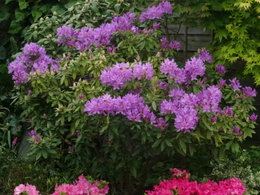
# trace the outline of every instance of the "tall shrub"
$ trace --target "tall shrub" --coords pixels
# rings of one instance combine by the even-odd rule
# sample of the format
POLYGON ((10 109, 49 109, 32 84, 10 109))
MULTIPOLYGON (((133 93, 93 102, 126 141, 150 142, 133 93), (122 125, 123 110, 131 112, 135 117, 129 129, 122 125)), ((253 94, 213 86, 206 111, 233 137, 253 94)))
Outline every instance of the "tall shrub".
POLYGON ((211 156, 223 154, 227 149, 235 152, 239 150, 239 143, 253 134, 256 116, 251 112, 255 109, 252 105, 253 98, 256 94, 255 90, 250 87, 242 87, 236 77, 228 81, 222 79, 225 73, 225 66, 219 65, 214 68, 207 67, 212 61, 212 57, 205 49, 201 49, 198 54, 184 62, 174 60, 180 47, 179 43, 163 36, 165 29, 162 21, 166 17, 170 20, 172 12, 172 5, 168 2, 162 2, 147 9, 137 17, 134 13, 128 12, 121 16, 116 16, 111 20, 96 26, 73 27, 64 25, 57 28, 57 38, 53 37, 56 47, 51 39, 42 38, 38 43, 27 43, 21 52, 9 66, 9 71, 12 75, 16 86, 17 95, 16 100, 24 109, 22 116, 31 123, 28 134, 31 145, 30 156, 40 163, 53 163, 72 175, 84 173, 110 181, 111 193, 137 194, 143 192, 146 185, 153 184, 163 172, 174 163, 185 166, 185 158, 206 147, 211 156), (46 46, 47 50, 40 45, 44 39, 50 46, 46 46))

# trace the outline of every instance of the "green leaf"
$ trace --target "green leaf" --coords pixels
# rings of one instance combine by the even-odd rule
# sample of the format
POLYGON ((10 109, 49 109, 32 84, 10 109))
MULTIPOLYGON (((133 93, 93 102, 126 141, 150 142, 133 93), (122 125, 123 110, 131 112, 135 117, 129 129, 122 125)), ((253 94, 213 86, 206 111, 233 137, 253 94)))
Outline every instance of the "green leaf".
POLYGON ((18 0, 20 10, 21 9, 22 10, 27 8, 29 4, 27 4, 29 3, 24 0, 18 0))
POLYGON ((231 151, 235 153, 239 152, 239 148, 240 148, 238 143, 233 143, 231 146, 231 151))
POLYGON ((5 4, 7 4, 15 0, 5 0, 5 4))
POLYGON ((6 50, 2 45, 0 48, 0 60, 2 60, 6 58, 6 50))
POLYGON ((54 5, 56 6, 52 6, 51 11, 53 12, 57 12, 58 14, 62 14, 65 10, 60 6, 58 5, 54 5))
POLYGON ((156 112, 157 108, 156 103, 154 102, 152 102, 152 107, 156 112))
POLYGON ((25 16, 24 12, 23 12, 18 9, 16 9, 15 12, 15 17, 17 22, 22 21, 24 20, 25 16))
POLYGON ((36 156, 36 161, 38 161, 41 157, 41 153, 39 151, 36 156))
POLYGON ((181 150, 186 154, 187 150, 187 148, 185 142, 184 142, 181 140, 179 140, 179 145, 181 150))
POLYGON ((10 25, 8 33, 9 32, 11 34, 16 34, 21 31, 22 27, 22 25, 14 20, 13 20, 10 25))
POLYGON ((9 18, 10 14, 8 11, 7 7, 3 6, 4 7, 0 7, 0 22, 7 20, 9 18))
POLYGON ((152 146, 152 148, 156 148, 158 145, 159 147, 159 145, 161 142, 161 140, 156 140, 152 146))
POLYGON ((166 145, 170 147, 173 147, 172 143, 168 140, 165 140, 166 145))
POLYGON ((37 9, 33 9, 31 13, 35 21, 39 19, 42 15, 42 12, 37 9))
POLYGON ((135 167, 131 167, 131 168, 130 170, 132 175, 135 179, 137 176, 137 171, 135 167))

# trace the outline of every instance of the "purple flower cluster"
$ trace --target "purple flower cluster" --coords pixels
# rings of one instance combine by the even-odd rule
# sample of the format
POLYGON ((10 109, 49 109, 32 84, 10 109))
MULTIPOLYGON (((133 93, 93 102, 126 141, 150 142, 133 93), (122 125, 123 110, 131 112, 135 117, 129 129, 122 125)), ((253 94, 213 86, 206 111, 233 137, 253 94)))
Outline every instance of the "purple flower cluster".
POLYGON ((153 77, 154 73, 152 64, 148 62, 144 64, 140 62, 131 67, 125 63, 118 63, 113 66, 102 71, 100 78, 101 82, 105 85, 109 85, 113 87, 113 89, 121 89, 124 85, 124 84, 133 79, 137 79, 139 80, 144 79, 151 80, 153 77))
POLYGON ((256 95, 256 90, 251 88, 252 87, 243 87, 242 90, 245 97, 255 97, 256 95))
POLYGON ((143 65, 140 61, 139 63, 135 64, 133 68, 133 78, 135 78, 139 80, 144 79, 142 78, 149 80, 151 80, 152 79, 154 74, 153 69, 153 68, 152 64, 148 62, 144 64, 143 65))
POLYGON ((198 113, 198 106, 202 107, 204 112, 217 112, 219 109, 219 104, 221 100, 222 96, 221 91, 215 86, 211 86, 206 89, 202 90, 202 92, 198 94, 186 94, 184 90, 176 88, 171 90, 169 96, 173 99, 169 101, 163 100, 160 107, 161 114, 175 114, 176 118, 174 124, 177 129, 177 131, 181 131, 188 132, 195 129, 197 124, 199 120, 198 113))
POLYGON ((181 131, 188 132, 193 129, 193 131, 196 127, 197 123, 199 119, 197 115, 198 111, 197 112, 196 106, 198 105, 198 101, 197 97, 193 94, 185 94, 183 98, 180 98, 176 100, 172 101, 163 100, 160 106, 161 115, 162 114, 175 114, 176 118, 175 119, 174 125, 177 129, 177 132, 181 131))
POLYGON ((208 51, 204 48, 200 49, 199 50, 199 56, 198 56, 203 62, 207 62, 212 63, 213 60, 212 57, 208 51))
POLYGON ((130 94, 124 95, 126 96, 118 97, 114 98, 107 94, 98 98, 94 98, 89 101, 85 104, 85 108, 84 111, 91 115, 99 114, 100 115, 106 115, 110 114, 115 115, 120 114, 124 116, 129 120, 137 122, 146 121, 147 121, 155 126, 160 128, 162 129, 168 125, 162 118, 157 118, 155 115, 145 103, 143 98, 138 95, 130 94))
POLYGON ((218 83, 217 85, 219 88, 223 88, 226 84, 226 80, 221 78, 218 83))
POLYGON ((225 76, 224 75, 226 72, 226 70, 224 66, 219 64, 217 66, 216 64, 215 70, 217 73, 218 74, 221 76, 225 76))
POLYGON ((217 114, 220 114, 225 115, 231 117, 234 115, 234 109, 231 107, 224 107, 223 109, 219 109, 217 112, 217 114))
POLYGON ((170 2, 164 1, 162 2, 156 6, 154 6, 150 7, 143 12, 142 13, 140 16, 139 21, 142 22, 147 21, 145 20, 161 19, 164 15, 165 14, 171 14, 172 12, 172 6, 170 2))
POLYGON ((161 47, 164 49, 172 50, 176 50, 179 51, 181 47, 181 46, 180 42, 176 41, 168 41, 166 37, 162 37, 164 38, 161 38, 161 47))
POLYGON ((177 131, 181 131, 188 132, 192 129, 194 130, 196 128, 199 118, 197 115, 198 115, 197 110, 195 109, 185 107, 180 110, 182 111, 177 114, 176 115, 174 126, 177 128, 177 131))
POLYGON ((158 29, 160 28, 160 23, 154 23, 153 25, 153 29, 157 30, 158 29))
POLYGON ((173 100, 178 100, 184 96, 185 92, 183 89, 175 88, 173 89, 169 92, 169 97, 173 98, 173 100))
POLYGON ((70 27, 66 26, 63 26, 57 29, 58 42, 59 46, 61 44, 65 44, 69 46, 74 46, 76 42, 77 33, 76 30, 70 27))
POLYGON ((12 78, 15 82, 15 85, 18 85, 22 83, 26 83, 28 79, 29 74, 32 72, 37 72, 41 74, 43 74, 49 70, 50 69, 54 71, 58 71, 58 66, 57 62, 48 56, 46 54, 46 50, 42 47, 38 45, 35 43, 27 43, 24 47, 22 53, 16 57, 16 59, 8 65, 8 73, 13 73, 12 78))
POLYGON ((178 68, 178 67, 177 63, 173 60, 171 60, 167 58, 162 63, 161 67, 161 71, 162 73, 167 75, 174 80, 177 84, 182 84, 186 82, 186 77, 185 70, 181 68, 178 68))
POLYGON ((208 87, 208 88, 203 90, 202 92, 197 95, 200 100, 200 104, 203 109, 204 112, 217 112, 219 110, 218 106, 221 101, 222 95, 220 89, 213 85, 213 86, 208 87))
POLYGON ((36 143, 42 142, 41 141, 42 139, 38 134, 36 130, 30 130, 32 131, 28 132, 28 136, 31 137, 32 141, 36 143))
POLYGON ((133 76, 132 69, 132 68, 127 65, 129 64, 123 63, 117 63, 112 67, 105 69, 101 74, 100 79, 102 83, 102 84, 107 85, 113 86, 113 89, 118 89, 122 88, 125 83, 131 80, 133 76))
POLYGON ((257 116, 254 112, 249 118, 250 121, 256 121, 258 117, 258 114, 257 116))
POLYGON ((192 58, 187 61, 186 60, 185 67, 186 76, 188 79, 188 81, 192 81, 197 79, 197 76, 203 76, 205 74, 205 70, 206 70, 205 66, 202 60, 200 59, 202 58, 196 58, 194 57, 192 58))
POLYGON ((241 136, 243 135, 243 132, 241 132, 238 126, 234 126, 233 129, 233 131, 236 135, 241 136))
POLYGON ((135 14, 128 12, 122 16, 118 16, 114 17, 111 23, 105 23, 96 28, 84 27, 80 30, 76 30, 70 27, 64 26, 61 27, 57 29, 58 43, 61 44, 67 44, 65 45, 76 47, 77 50, 84 50, 88 49, 92 46, 95 45, 96 47, 100 47, 109 45, 111 43, 110 40, 112 36, 115 32, 122 31, 126 31, 131 30, 133 22, 134 22, 135 18, 135 14))
POLYGON ((241 87, 242 87, 238 79, 237 78, 234 78, 229 80, 230 82, 230 86, 233 90, 234 91, 240 91, 241 87))
POLYGON ((161 71, 162 73, 167 75, 171 78, 174 79, 175 83, 180 84, 188 83, 189 82, 197 79, 197 76, 203 76, 205 72, 206 69, 204 64, 202 60, 200 58, 196 58, 194 57, 186 61, 185 66, 184 68, 178 68, 178 67, 177 63, 173 60, 168 59, 168 58, 163 61, 161 67, 161 71))
POLYGON ((158 80, 157 84, 160 88, 165 89, 169 87, 169 84, 165 82, 159 81, 158 80))
POLYGON ((229 80, 230 82, 230 86, 234 92, 238 91, 240 92, 242 88, 242 92, 241 94, 237 94, 238 99, 239 98, 243 98, 254 97, 256 96, 256 90, 250 87, 246 86, 247 87, 242 87, 239 80, 237 78, 234 78, 229 80))

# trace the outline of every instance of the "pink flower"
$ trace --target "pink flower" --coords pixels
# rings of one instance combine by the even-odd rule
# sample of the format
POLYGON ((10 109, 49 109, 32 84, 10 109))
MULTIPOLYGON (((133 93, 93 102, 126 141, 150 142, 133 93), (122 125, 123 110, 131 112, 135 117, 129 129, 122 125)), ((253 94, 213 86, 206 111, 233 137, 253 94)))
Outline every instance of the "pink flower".
POLYGON ((13 146, 16 145, 18 138, 19 137, 15 137, 12 141, 12 144, 13 146))
POLYGON ((62 192, 67 194, 68 195, 105 195, 108 193, 109 189, 108 185, 106 184, 102 187, 100 187, 101 181, 96 181, 93 183, 89 182, 83 175, 81 175, 78 177, 78 181, 75 181, 74 184, 63 184, 60 186, 56 186, 55 188, 55 192, 51 195, 60 195, 62 192))
POLYGON ((211 181, 206 182, 198 184, 197 181, 189 181, 189 174, 186 170, 172 169, 171 171, 173 172, 173 176, 172 180, 166 180, 162 181, 159 185, 155 185, 153 191, 147 191, 145 192, 149 195, 170 195, 174 194, 183 195, 192 195, 190 194, 203 195, 243 195, 246 190, 241 181, 240 179, 234 178, 222 181, 219 182, 219 183, 211 181))
POLYGON ((28 184, 27 184, 23 185, 25 184, 21 184, 15 188, 14 191, 14 195, 19 195, 23 192, 27 192, 28 194, 29 195, 39 195, 39 191, 37 191, 35 186, 28 184))

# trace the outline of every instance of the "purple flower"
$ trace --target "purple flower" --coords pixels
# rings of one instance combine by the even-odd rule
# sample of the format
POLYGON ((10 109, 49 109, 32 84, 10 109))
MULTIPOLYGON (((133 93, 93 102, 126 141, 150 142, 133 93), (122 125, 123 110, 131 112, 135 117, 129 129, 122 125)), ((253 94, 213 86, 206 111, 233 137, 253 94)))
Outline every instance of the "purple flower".
POLYGON ((30 73, 35 72, 42 74, 46 73, 49 70, 57 70, 57 62, 46 55, 46 50, 42 47, 38 45, 35 43, 26 43, 21 54, 17 56, 15 60, 8 65, 8 73, 12 73, 12 78, 15 82, 16 86, 22 83, 26 83, 28 79, 30 73), (55 68, 53 67, 51 66, 55 66, 55 68))
POLYGON ((130 30, 135 34, 139 34, 140 33, 140 29, 138 27, 134 26, 132 26, 130 30))
POLYGON ((211 116, 211 121, 213 124, 217 122, 217 116, 215 114, 212 118, 211 116))
POLYGON ((226 80, 224 79, 220 79, 217 85, 217 87, 222 88, 226 85, 226 80))
POLYGON ((169 84, 165 82, 159 81, 158 80, 157 84, 159 87, 165 89, 169 87, 169 84))
POLYGON ((197 79, 197 76, 203 76, 205 74, 205 70, 206 70, 205 66, 203 62, 200 58, 196 58, 194 57, 189 60, 187 62, 186 60, 185 67, 186 74, 190 81, 192 81, 197 79))
POLYGON ((164 37, 160 39, 161 43, 161 47, 164 49, 174 50, 178 50, 176 51, 180 50, 181 46, 180 42, 176 41, 169 42, 166 37, 164 37))
POLYGON ((153 33, 153 29, 148 29, 144 28, 142 31, 143 34, 151 35, 153 33))
POLYGON ((222 95, 221 91, 217 87, 213 85, 213 86, 208 87, 208 88, 203 90, 200 94, 197 95, 199 99, 199 103, 201 107, 202 106, 204 112, 216 112, 220 109, 218 107, 222 97, 222 95))
POLYGON ((161 43, 161 47, 165 49, 168 49, 168 41, 166 37, 163 37, 160 39, 161 43))
POLYGON ((107 51, 109 53, 115 53, 116 49, 116 47, 114 45, 109 47, 108 46, 107 51))
POLYGON ((163 100, 160 105, 160 113, 163 114, 174 114, 176 109, 176 105, 171 101, 163 100))
POLYGON ((232 117, 234 113, 234 109, 231 107, 225 107, 225 108, 221 110, 220 108, 217 112, 219 114, 221 114, 232 117))
POLYGON ((135 64, 133 68, 133 77, 139 80, 140 80, 144 78, 148 80, 151 80, 153 77, 154 73, 153 71, 153 67, 151 63, 147 62, 146 64, 142 64, 140 61, 139 63, 135 64))
POLYGON ((105 23, 96 28, 84 27, 82 29, 78 30, 65 26, 60 27, 57 31, 58 39, 58 43, 61 44, 65 44, 69 46, 73 46, 78 50, 83 50, 90 49, 91 46, 101 47, 109 45, 111 42, 111 38, 114 33, 121 31, 127 31, 132 30, 132 25, 135 19, 135 14, 129 12, 121 16, 117 16, 112 19, 111 23, 105 23))
POLYGON ((79 98, 81 101, 84 97, 84 95, 82 94, 81 95, 80 93, 79 98))
POLYGON ((153 29, 156 29, 154 30, 159 29, 160 25, 160 23, 154 23, 153 25, 153 29))
POLYGON ((78 137, 82 136, 81 135, 81 133, 79 132, 75 132, 75 136, 78 137))
POLYGON ((197 95, 190 93, 192 94, 184 94, 182 98, 181 98, 177 101, 174 102, 178 102, 180 106, 180 108, 186 107, 193 108, 194 108, 198 106, 201 100, 199 99, 197 95))
POLYGON ((180 68, 178 68, 178 66, 174 60, 169 60, 167 57, 162 63, 162 64, 160 68, 162 73, 167 75, 171 78, 178 84, 182 84, 186 82, 186 73, 184 69, 180 68))
POLYGON ((132 25, 132 24, 135 20, 135 14, 130 12, 125 13, 123 16, 117 16, 113 18, 112 23, 112 24, 116 26, 116 31, 127 31, 131 29, 132 25))
POLYGON ((178 100, 184 96, 185 92, 183 89, 175 88, 173 89, 169 92, 169 97, 173 98, 174 100, 178 100))
POLYGON ((88 26, 82 28, 78 31, 77 36, 77 40, 75 44, 76 49, 82 51, 88 49, 95 43, 94 34, 94 29, 90 27, 86 27, 88 26))
POLYGON ((198 56, 203 62, 207 62, 212 63, 213 59, 212 61, 212 57, 209 53, 205 48, 203 48, 199 50, 199 56, 198 56))
POLYGON ((33 93, 32 90, 28 90, 27 94, 30 95, 34 94, 33 93))
POLYGON ((41 142, 42 138, 39 136, 37 135, 33 137, 33 141, 37 143, 41 142))
POLYGON ((256 95, 256 90, 251 88, 252 87, 243 87, 242 89, 245 97, 255 97, 256 95))
POLYGON ((89 115, 102 114, 100 115, 113 114, 120 113, 119 110, 120 110, 121 102, 121 97, 116 98, 112 98, 109 94, 106 94, 102 96, 97 98, 93 98, 86 103, 84 111, 88 113, 89 115))
POLYGON ((35 130, 30 130, 32 131, 28 132, 28 136, 33 137, 31 136, 36 136, 37 135, 37 131, 35 130))
POLYGON ((238 126, 234 126, 233 128, 233 132, 238 135, 240 136, 244 135, 243 134, 240 130, 238 126))
POLYGON ((252 121, 256 121, 258 117, 259 116, 254 113, 248 118, 252 121))
POLYGON ((30 136, 32 140, 32 141, 37 143, 41 142, 42 139, 41 138, 38 134, 36 130, 31 130, 28 134, 28 136, 30 136))
POLYGON ((70 27, 63 25, 65 26, 60 27, 57 29, 58 43, 59 45, 64 44, 68 45, 69 46, 75 46, 75 45, 77 38, 78 32, 74 29, 70 27))
POLYGON ((153 77, 154 73, 152 64, 148 62, 145 65, 140 62, 131 67, 130 67, 125 63, 118 63, 113 66, 102 71, 100 78, 102 84, 109 85, 113 87, 113 89, 121 89, 125 84, 126 83, 132 79, 137 79, 139 80, 144 79, 151 80, 153 77))
POLYGON ((168 123, 161 117, 157 119, 154 125, 154 127, 161 128, 159 129, 164 130, 168 125, 168 123))
POLYGON ((85 104, 85 108, 84 111, 88 113, 90 115, 98 114, 105 115, 110 114, 115 115, 120 114, 124 116, 129 120, 137 122, 146 121, 147 121, 153 125, 156 121, 156 117, 155 115, 149 108, 145 103, 143 98, 142 98, 138 95, 132 94, 128 94, 122 97, 113 98, 109 95, 107 94, 98 98, 94 98, 89 101, 85 104))
POLYGON ((169 49, 179 51, 181 48, 181 43, 177 41, 171 41, 170 43, 169 41, 168 48, 169 49))
POLYGON ((168 1, 164 1, 162 2, 156 6, 154 6, 150 7, 141 14, 139 20, 141 22, 143 22, 147 20, 160 19, 165 15, 163 14, 171 14, 172 12, 172 7, 171 3, 167 2, 168 1))
POLYGON ((223 76, 226 72, 226 70, 224 66, 219 64, 215 66, 215 71, 221 76, 223 76))
POLYGON ((199 118, 197 115, 197 110, 190 108, 185 107, 181 109, 176 113, 176 117, 175 120, 174 125, 177 129, 177 132, 181 131, 188 132, 195 129, 198 122, 199 118))
POLYGON ((113 87, 113 89, 121 89, 124 85, 126 82, 130 81, 133 77, 132 69, 125 63, 117 63, 112 67, 105 69, 107 70, 102 71, 100 78, 101 82, 105 85, 109 85, 113 87))
POLYGON ((230 85, 234 92, 235 91, 240 91, 240 89, 242 86, 240 84, 239 80, 237 78, 234 78, 229 80, 230 81, 230 85))

